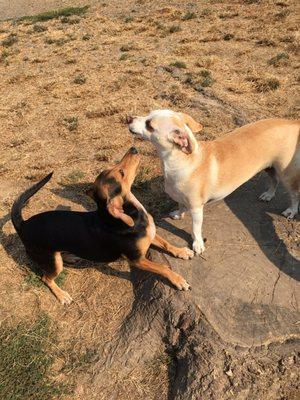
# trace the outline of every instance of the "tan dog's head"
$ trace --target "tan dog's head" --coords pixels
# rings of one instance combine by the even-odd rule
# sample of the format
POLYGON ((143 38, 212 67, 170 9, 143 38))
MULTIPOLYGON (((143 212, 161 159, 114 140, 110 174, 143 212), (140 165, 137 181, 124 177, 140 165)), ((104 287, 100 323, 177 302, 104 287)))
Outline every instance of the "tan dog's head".
POLYGON ((183 113, 179 113, 169 110, 156 110, 151 112, 148 116, 143 117, 133 116, 128 116, 127 121, 130 132, 140 139, 149 140, 159 148, 173 150, 171 149, 176 148, 187 154, 191 154, 197 145, 193 134, 201 130, 203 126, 188 115, 183 113))
POLYGON ((130 198, 131 191, 131 187, 134 181, 140 160, 140 156, 136 148, 133 147, 129 149, 120 162, 111 168, 104 171, 97 177, 91 189, 90 189, 85 193, 89 196, 97 203, 98 207, 105 207, 110 215, 117 219, 120 219, 129 226, 134 226, 134 222, 132 218, 123 211, 123 206, 127 199, 130 198))

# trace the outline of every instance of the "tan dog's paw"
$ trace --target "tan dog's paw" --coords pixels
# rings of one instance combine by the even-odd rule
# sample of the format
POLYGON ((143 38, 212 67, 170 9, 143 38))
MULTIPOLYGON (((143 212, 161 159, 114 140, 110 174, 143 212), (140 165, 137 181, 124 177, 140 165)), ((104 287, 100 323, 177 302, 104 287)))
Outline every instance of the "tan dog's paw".
POLYGON ((292 220, 298 212, 298 210, 292 207, 287 208, 284 212, 283 210, 282 215, 286 217, 288 221, 289 220, 292 220))
POLYGON ((205 248, 203 240, 199 241, 201 240, 194 240, 193 244, 193 248, 194 252, 198 255, 202 254, 205 250, 205 248))
POLYGON ((171 281, 177 289, 186 291, 190 289, 190 285, 188 283, 183 277, 178 274, 174 272, 173 273, 171 279, 170 279, 171 281))
POLYGON ((274 198, 275 194, 274 190, 267 190, 267 191, 263 193, 259 196, 259 200, 263 201, 268 202, 272 200, 274 198))
POLYGON ((185 212, 178 210, 176 210, 169 213, 170 218, 174 219, 175 220, 179 220, 184 218, 185 214, 185 212))
POLYGON ((192 259, 194 256, 194 251, 186 247, 182 247, 184 248, 178 248, 178 250, 176 256, 177 257, 186 260, 192 259))

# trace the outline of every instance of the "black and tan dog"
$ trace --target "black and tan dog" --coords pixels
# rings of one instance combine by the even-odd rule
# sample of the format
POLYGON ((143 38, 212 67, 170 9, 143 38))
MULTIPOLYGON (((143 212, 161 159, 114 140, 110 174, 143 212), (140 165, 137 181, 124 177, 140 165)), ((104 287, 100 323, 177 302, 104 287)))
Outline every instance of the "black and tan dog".
POLYGON ((42 273, 42 280, 52 291, 62 304, 69 304, 72 300, 69 294, 58 287, 54 280, 59 275, 63 268, 63 263, 61 252, 65 251, 84 259, 101 262, 111 262, 124 255, 135 267, 156 273, 167 278, 180 290, 187 290, 189 286, 185 279, 173 271, 166 265, 159 264, 146 259, 147 248, 152 244, 169 252, 176 257, 187 259, 193 257, 193 252, 186 247, 180 248, 173 246, 157 235, 153 219, 131 192, 131 187, 135 177, 140 158, 136 148, 131 148, 119 163, 112 168, 101 173, 97 178, 88 194, 97 203, 97 210, 92 212, 58 211, 51 211, 38 214, 24 221, 21 214, 22 208, 29 199, 50 180, 52 173, 23 193, 13 204, 11 216, 13 224, 23 243, 29 256, 38 263, 42 273))

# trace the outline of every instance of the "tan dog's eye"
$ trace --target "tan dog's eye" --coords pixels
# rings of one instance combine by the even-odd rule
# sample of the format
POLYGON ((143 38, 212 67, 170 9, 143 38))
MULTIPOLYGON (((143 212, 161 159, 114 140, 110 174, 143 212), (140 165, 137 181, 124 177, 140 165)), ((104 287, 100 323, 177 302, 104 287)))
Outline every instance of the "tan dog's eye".
POLYGON ((123 179, 125 175, 123 170, 121 168, 119 171, 122 177, 123 179))
POLYGON ((146 120, 145 125, 146 125, 146 129, 150 132, 153 132, 154 130, 151 124, 151 120, 146 120))

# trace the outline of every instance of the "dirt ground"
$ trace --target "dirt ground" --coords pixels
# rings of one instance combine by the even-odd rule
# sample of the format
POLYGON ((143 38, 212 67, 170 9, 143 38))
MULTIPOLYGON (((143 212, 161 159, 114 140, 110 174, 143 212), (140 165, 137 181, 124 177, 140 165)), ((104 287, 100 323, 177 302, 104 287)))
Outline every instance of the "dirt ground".
MULTIPOLYGON (((96 351, 110 341, 132 306, 133 296, 129 267, 121 261, 109 266, 92 266, 88 268, 69 268, 61 283, 76 301, 65 309, 39 282, 9 219, 10 206, 19 192, 54 169, 54 175, 50 183, 30 201, 24 212, 25 216, 54 208, 91 209, 94 205, 85 197, 84 190, 100 171, 115 162, 134 141, 125 126, 125 114, 144 114, 154 108, 171 108, 189 113, 205 126, 198 138, 203 140, 217 137, 242 124, 262 118, 273 117, 299 118, 299 36, 298 25, 299 5, 297 1, 266 1, 262 0, 228 1, 128 1, 86 2, 91 5, 85 13, 54 18, 47 21, 15 20, 24 15, 30 15, 57 7, 65 7, 75 2, 48 0, 40 8, 33 1, 11 2, 0 1, 0 17, 14 19, 0 22, 0 217, 1 224, 0 271, 0 329, 11 329, 24 323, 34 324, 43 314, 50 320, 51 344, 57 357, 49 366, 47 374, 56 385, 62 383, 69 387, 55 397, 29 396, 27 392, 13 398, 57 398, 84 399, 90 389, 90 399, 93 393, 93 366, 96 358, 106 356, 96 351)), ((168 399, 168 359, 163 349, 153 356, 152 362, 129 374, 115 392, 115 399, 168 399)), ((150 144, 137 143, 143 157, 134 191, 157 219, 165 215, 173 204, 164 197, 159 163, 150 144)), ((299 236, 293 235, 293 240, 299 244, 299 236)))

